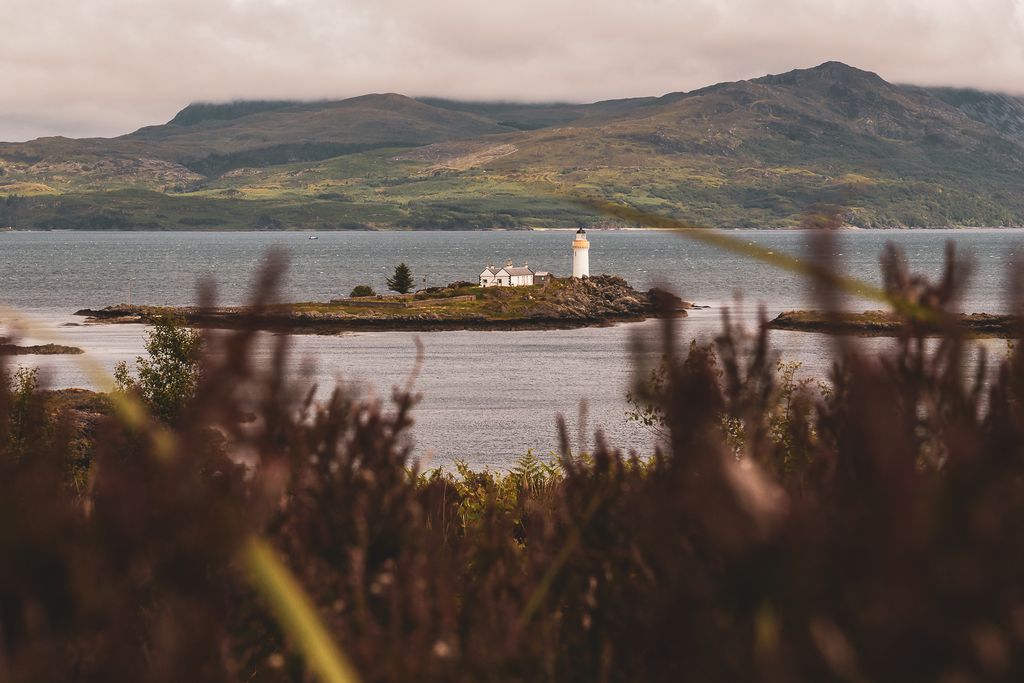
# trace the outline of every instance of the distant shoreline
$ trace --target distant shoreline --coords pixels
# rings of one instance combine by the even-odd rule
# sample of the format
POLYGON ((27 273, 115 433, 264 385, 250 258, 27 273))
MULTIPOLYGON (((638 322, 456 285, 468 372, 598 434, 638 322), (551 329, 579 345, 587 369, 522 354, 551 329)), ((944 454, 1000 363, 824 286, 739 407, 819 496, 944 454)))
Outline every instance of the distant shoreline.
MULTIPOLYGON (((396 227, 392 228, 359 229, 347 228, 285 228, 273 230, 243 229, 201 229, 185 228, 181 229, 125 228, 15 228, 11 230, 0 229, 0 235, 40 233, 126 233, 221 234, 329 234, 352 233, 488 233, 497 232, 520 233, 545 232, 575 232, 578 227, 552 228, 540 227, 455 229, 439 228, 417 229, 396 227)), ((940 231, 961 232, 1003 232, 1024 231, 1024 226, 942 226, 920 227, 875 227, 865 228, 854 226, 846 226, 826 229, 782 226, 784 227, 738 227, 734 228, 712 227, 696 227, 688 230, 702 230, 735 233, 758 232, 810 233, 825 232, 833 233, 854 232, 936 232, 940 231)), ((590 232, 606 233, 623 232, 644 232, 661 233, 686 232, 672 228, 640 227, 605 228, 585 227, 590 232)))

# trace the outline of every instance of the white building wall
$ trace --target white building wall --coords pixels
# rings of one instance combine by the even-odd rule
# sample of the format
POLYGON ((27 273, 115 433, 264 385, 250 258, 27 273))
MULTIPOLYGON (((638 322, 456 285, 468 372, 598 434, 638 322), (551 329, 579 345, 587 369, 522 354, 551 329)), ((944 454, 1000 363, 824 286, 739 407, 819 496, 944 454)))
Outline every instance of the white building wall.
POLYGON ((478 278, 479 283, 482 287, 505 286, 528 286, 534 284, 534 278, 533 274, 519 275, 510 275, 506 270, 502 269, 494 273, 485 270, 478 278))
POLYGON ((511 275, 505 268, 494 272, 488 269, 481 273, 478 279, 479 285, 483 287, 504 286, 529 286, 535 284, 535 279, 533 273, 511 275))
POLYGON ((517 276, 512 276, 511 281, 512 286, 527 286, 533 284, 533 275, 515 275, 517 276))

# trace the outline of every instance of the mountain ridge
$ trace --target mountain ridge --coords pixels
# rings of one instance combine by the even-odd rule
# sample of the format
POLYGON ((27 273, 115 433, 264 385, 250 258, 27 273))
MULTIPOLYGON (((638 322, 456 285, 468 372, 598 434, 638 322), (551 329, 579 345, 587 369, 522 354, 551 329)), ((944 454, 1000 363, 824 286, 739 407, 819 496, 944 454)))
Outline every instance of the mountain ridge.
POLYGON ((895 85, 874 74, 835 61, 819 66, 658 96, 580 103, 469 102, 381 93, 331 101, 299 102, 279 100, 189 104, 166 123, 110 139, 43 138, 25 143, 0 143, 0 223, 27 227, 182 228, 412 228, 553 227, 605 221, 554 195, 567 190, 592 193, 698 223, 722 227, 795 227, 825 208, 847 224, 865 226, 1024 225, 1024 97, 958 89, 895 85))

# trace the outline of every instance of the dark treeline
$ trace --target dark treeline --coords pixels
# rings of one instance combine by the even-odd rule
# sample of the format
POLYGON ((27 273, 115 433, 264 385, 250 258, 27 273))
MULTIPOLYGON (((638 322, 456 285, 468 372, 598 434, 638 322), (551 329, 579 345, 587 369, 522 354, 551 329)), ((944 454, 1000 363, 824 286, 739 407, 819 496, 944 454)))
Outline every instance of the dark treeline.
MULTIPOLYGON (((952 324, 938 339, 926 340, 921 326, 909 318, 894 352, 867 358, 852 342, 837 338, 828 391, 779 381, 766 330, 748 338, 728 323, 712 346, 681 347, 665 323, 663 381, 638 386, 636 397, 665 432, 665 447, 648 458, 624 454, 599 439, 593 454, 573 453, 567 436, 554 466, 530 458, 505 476, 473 471, 416 473, 408 461, 415 396, 400 388, 387 408, 340 388, 322 405, 285 367, 288 339, 281 337, 269 368, 252 363, 253 332, 206 337, 195 396, 160 422, 105 418, 91 432, 87 485, 70 485, 69 453, 81 453, 81 431, 49 406, 25 376, 0 392, 0 681, 302 681, 314 678, 296 635, 281 627, 238 559, 249 538, 267 539, 310 596, 320 619, 363 681, 978 681, 1024 679, 1024 367, 1018 347, 984 382, 985 370, 966 376, 965 339, 952 324)), ((945 277, 935 285, 909 275, 899 254, 884 255, 887 289, 932 328, 954 308, 967 268, 951 256, 945 277)), ((252 305, 264 306, 274 290, 276 270, 270 269, 252 305)))

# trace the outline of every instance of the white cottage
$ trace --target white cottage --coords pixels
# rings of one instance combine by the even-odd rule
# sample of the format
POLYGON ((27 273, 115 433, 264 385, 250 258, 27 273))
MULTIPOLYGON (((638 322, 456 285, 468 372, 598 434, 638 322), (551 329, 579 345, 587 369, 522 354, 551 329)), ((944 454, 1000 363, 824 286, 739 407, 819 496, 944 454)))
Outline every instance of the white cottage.
POLYGON ((521 267, 514 267, 510 259, 503 268, 490 265, 486 267, 479 277, 480 286, 484 287, 501 286, 525 286, 534 284, 534 272, 525 264, 521 267))

